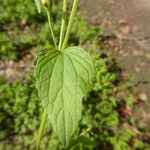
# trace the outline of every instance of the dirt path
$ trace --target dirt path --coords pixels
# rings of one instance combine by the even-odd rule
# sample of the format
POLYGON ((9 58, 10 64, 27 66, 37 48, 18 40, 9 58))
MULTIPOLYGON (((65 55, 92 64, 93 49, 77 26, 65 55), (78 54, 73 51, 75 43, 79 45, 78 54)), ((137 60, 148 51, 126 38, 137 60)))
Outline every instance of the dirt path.
POLYGON ((84 11, 86 15, 88 20, 90 23, 103 26, 107 30, 106 34, 112 36, 110 35, 114 35, 117 37, 108 41, 108 45, 112 45, 114 50, 113 51, 119 63, 126 71, 128 75, 134 77, 135 90, 145 93, 147 101, 144 107, 147 112, 149 120, 150 120, 150 0, 94 0, 81 0, 81 7, 84 11))
POLYGON ((93 0, 82 0, 81 5, 82 7, 86 12, 88 16, 90 22, 94 22, 97 24, 101 24, 102 22, 106 22, 111 20, 113 23, 117 23, 119 19, 121 19, 123 18, 128 20, 130 24, 135 25, 139 30, 138 29, 138 34, 142 36, 150 36, 150 1, 148 0, 138 0, 138 3, 137 0, 94 0, 94 3, 93 0))

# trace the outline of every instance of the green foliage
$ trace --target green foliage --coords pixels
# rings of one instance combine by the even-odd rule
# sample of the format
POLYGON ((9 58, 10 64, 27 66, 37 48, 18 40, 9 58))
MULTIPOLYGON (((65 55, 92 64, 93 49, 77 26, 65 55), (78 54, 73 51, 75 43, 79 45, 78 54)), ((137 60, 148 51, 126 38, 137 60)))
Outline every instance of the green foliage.
MULTIPOLYGON (((8 141, 10 140, 12 145, 10 148, 15 147, 15 150, 19 150, 23 148, 28 150, 28 146, 33 147, 34 141, 33 134, 34 136, 36 130, 39 125, 39 113, 41 112, 40 107, 39 100, 37 96, 37 91, 36 91, 33 83, 33 79, 29 76, 22 82, 19 81, 21 80, 18 80, 12 83, 8 83, 2 78, 0 78, 0 103, 1 101, 0 110, 0 141, 8 141)), ((7 143, 0 142, 0 146, 2 149, 6 146, 6 150, 9 149, 9 144, 7 149, 7 143)))
POLYGON ((81 45, 88 41, 92 43, 95 43, 100 40, 100 36, 103 32, 103 30, 99 27, 93 26, 88 24, 88 23, 85 19, 85 18, 83 14, 79 12, 79 13, 76 18, 76 21, 75 21, 72 33, 72 35, 71 39, 76 39, 80 40, 78 41, 81 45))
POLYGON ((45 17, 43 13, 39 16, 37 15, 37 11, 34 5, 34 2, 29 0, 23 1, 23 2, 19 0, 6 0, 1 2, 0 11, 0 30, 1 28, 0 37, 0 59, 7 60, 16 60, 20 58, 21 58, 22 53, 26 53, 25 51, 30 49, 36 46, 38 39, 38 35, 37 31, 38 31, 40 27, 36 24, 37 22, 41 23, 45 21, 45 17))
POLYGON ((130 94, 125 98, 125 103, 126 101, 127 105, 129 105, 129 106, 134 104, 136 101, 134 96, 130 94))
POLYGON ((41 1, 39 0, 34 0, 37 7, 38 12, 41 13, 41 1))
POLYGON ((134 137, 136 136, 134 135, 136 135, 134 131, 127 129, 125 130, 123 131, 125 132, 119 133, 114 137, 110 137, 107 139, 109 139, 111 144, 113 145, 113 149, 116 150, 131 150, 132 146, 131 148, 131 145, 129 145, 130 140, 134 137))
POLYGON ((34 2, 29 0, 23 1, 23 2, 19 0, 6 0, 1 2, 0 11, 0 27, 1 29, 5 29, 10 25, 15 25, 19 26, 20 21, 25 20, 26 20, 28 24, 34 23, 39 21, 45 18, 43 18, 43 14, 42 13, 39 17, 37 14, 37 11, 34 5, 34 2))
POLYGON ((74 133, 76 129, 81 118, 82 106, 82 99, 91 87, 92 81, 94 74, 94 64, 90 56, 84 51, 78 47, 71 47, 66 49, 62 52, 57 50, 48 48, 48 53, 38 56, 37 60, 37 64, 35 69, 36 85, 39 93, 39 97, 41 98, 43 106, 47 111, 53 127, 55 131, 58 135, 60 139, 65 146, 68 146, 71 137, 74 133))
POLYGON ((135 142, 135 149, 140 150, 149 150, 150 148, 150 144, 148 143, 146 143, 138 139, 136 139, 135 142))
POLYGON ((14 60, 17 58, 17 51, 16 53, 17 49, 15 45, 15 43, 13 43, 13 39, 6 34, 2 33, 0 35, 0 59, 2 59, 7 60, 8 58, 14 60))

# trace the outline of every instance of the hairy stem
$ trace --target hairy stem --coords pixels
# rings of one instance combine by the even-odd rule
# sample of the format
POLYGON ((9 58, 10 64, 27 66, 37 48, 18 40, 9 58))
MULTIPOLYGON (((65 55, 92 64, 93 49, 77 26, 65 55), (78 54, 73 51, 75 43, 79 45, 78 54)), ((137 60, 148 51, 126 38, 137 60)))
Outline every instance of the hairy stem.
POLYGON ((66 33, 64 41, 62 46, 61 51, 63 51, 67 46, 71 31, 73 24, 74 18, 77 10, 78 2, 80 0, 74 0, 72 9, 69 21, 66 33))
POLYGON ((67 4, 68 0, 63 0, 63 9, 62 18, 61 27, 60 36, 58 49, 60 50, 62 45, 62 43, 64 39, 65 29, 66 25, 66 21, 67 9, 67 4))
POLYGON ((50 13, 46 7, 46 9, 47 15, 49 27, 52 37, 55 47, 57 48, 56 40, 53 30, 52 26, 51 21, 50 13))
POLYGON ((36 141, 36 150, 39 150, 41 141, 45 127, 46 120, 47 118, 47 114, 46 109, 45 109, 42 115, 42 118, 41 122, 38 133, 36 141))

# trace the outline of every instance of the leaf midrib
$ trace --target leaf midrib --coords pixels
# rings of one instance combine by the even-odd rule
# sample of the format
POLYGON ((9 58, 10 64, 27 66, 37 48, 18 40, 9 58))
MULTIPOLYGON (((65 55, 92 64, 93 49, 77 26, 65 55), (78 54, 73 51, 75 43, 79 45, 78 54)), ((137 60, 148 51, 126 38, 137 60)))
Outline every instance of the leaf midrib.
POLYGON ((63 92, 64 88, 64 83, 63 85, 64 81, 64 53, 60 53, 60 56, 62 56, 62 86, 63 84, 62 89, 62 94, 63 108, 64 109, 63 112, 64 118, 65 132, 65 146, 67 144, 67 140, 66 131, 66 120, 65 122, 66 118, 65 110, 67 109, 65 109, 64 98, 63 100, 64 94, 63 92))

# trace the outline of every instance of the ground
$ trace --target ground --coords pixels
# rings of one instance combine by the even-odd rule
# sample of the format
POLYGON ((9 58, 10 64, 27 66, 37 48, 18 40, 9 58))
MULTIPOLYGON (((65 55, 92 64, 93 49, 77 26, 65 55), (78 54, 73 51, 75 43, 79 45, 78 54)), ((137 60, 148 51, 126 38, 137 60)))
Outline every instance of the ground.
POLYGON ((150 62, 150 16, 149 18, 150 10, 150 0, 139 0, 137 3, 137 0, 82 0, 80 6, 84 11, 87 17, 88 21, 92 24, 99 25, 104 27, 107 40, 105 41, 106 45, 109 45, 109 49, 114 53, 120 65, 125 71, 124 75, 129 77, 133 77, 134 84, 135 88, 134 89, 139 92, 139 96, 146 102, 143 110, 147 110, 144 116, 144 120, 150 120, 150 62))

